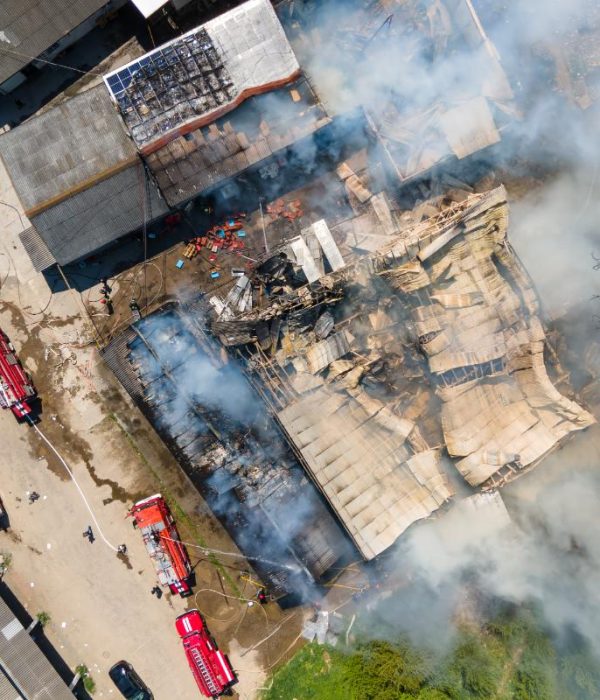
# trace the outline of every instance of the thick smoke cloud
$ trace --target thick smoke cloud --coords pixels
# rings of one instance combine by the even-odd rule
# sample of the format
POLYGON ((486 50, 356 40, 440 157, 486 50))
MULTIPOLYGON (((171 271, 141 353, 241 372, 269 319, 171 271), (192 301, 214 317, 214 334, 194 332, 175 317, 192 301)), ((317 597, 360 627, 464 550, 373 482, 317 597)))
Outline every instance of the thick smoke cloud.
POLYGON ((256 404, 256 400, 238 368, 234 366, 220 366, 205 353, 201 352, 181 322, 174 326, 173 316, 154 316, 140 324, 140 328, 144 336, 148 338, 157 356, 156 361, 144 367, 145 371, 160 377, 166 367, 178 388, 181 398, 177 406, 170 405, 164 412, 164 420, 174 425, 190 410, 190 405, 199 404, 209 410, 220 412, 237 422, 247 425, 252 425, 260 413, 256 404))
MULTIPOLYGON (((584 165, 574 171, 570 169, 553 178, 539 188, 512 204, 510 238, 527 270, 534 280, 546 315, 553 319, 560 318, 573 307, 588 303, 597 290, 599 272, 593 268, 596 262, 591 255, 600 256, 600 237, 598 233, 600 210, 598 168, 590 169, 584 165)), ((588 335, 596 329, 588 322, 588 335)))
MULTIPOLYGON (((556 463, 557 471, 550 477, 533 478, 505 490, 514 525, 509 525, 491 509, 474 510, 459 504, 441 518, 413 529, 396 555, 398 568, 406 577, 392 597, 370 611, 373 629, 392 624, 420 644, 443 651, 453 637, 455 617, 474 590, 514 603, 536 603, 543 609, 545 617, 558 638, 571 629, 576 629, 600 656, 600 614, 597 603, 597 591, 600 584, 600 542, 596 534, 597 505, 600 494, 600 475, 587 468, 579 474, 576 469, 564 470, 556 463)), ((576 459, 571 450, 568 457, 576 459)))
MULTIPOLYGON (((507 184, 512 201, 509 237, 539 291, 544 315, 556 322, 569 313, 589 314, 577 324, 577 334, 566 339, 569 346, 581 349, 598 335, 590 298, 598 292, 598 275, 592 253, 600 257, 600 130, 597 105, 584 110, 556 87, 557 68, 550 48, 564 42, 572 46, 600 24, 600 5, 589 0, 475 0, 473 4, 496 48, 513 90, 518 114, 506 120, 501 143, 489 156, 489 167, 507 184)), ((394 621, 422 642, 447 641, 466 579, 477 581, 482 590, 517 603, 537 600, 557 633, 572 625, 600 651, 600 611, 595 603, 600 583, 600 540, 597 535, 600 476, 592 467, 598 463, 598 431, 593 429, 584 435, 575 435, 573 444, 503 491, 516 526, 506 531, 487 510, 475 511, 457 507, 435 521, 415 526, 395 553, 400 590, 369 613, 374 632, 379 609, 382 622, 394 621)), ((297 43, 297 51, 329 108, 339 112, 360 105, 376 110, 391 96, 404 103, 405 113, 418 113, 431 105, 456 102, 473 95, 488 93, 489 63, 477 61, 483 50, 466 40, 459 44, 441 39, 432 45, 405 31, 395 43, 386 39, 397 30, 398 16, 393 17, 389 30, 382 23, 395 7, 388 3, 370 3, 371 10, 380 9, 381 28, 368 42, 347 30, 354 12, 368 3, 346 2, 296 3, 296 21, 319 28, 318 34, 297 43)), ((413 2, 428 10, 429 23, 463 22, 466 2, 413 2)))

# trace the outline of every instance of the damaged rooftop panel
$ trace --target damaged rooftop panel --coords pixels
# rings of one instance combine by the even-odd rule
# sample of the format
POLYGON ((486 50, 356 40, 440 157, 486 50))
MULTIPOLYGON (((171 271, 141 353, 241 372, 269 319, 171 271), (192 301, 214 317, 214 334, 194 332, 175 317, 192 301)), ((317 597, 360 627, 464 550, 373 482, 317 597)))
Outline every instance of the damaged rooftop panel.
POLYGON ((233 109, 248 97, 285 85, 299 75, 299 65, 270 3, 266 0, 250 0, 244 4, 189 32, 104 77, 105 82, 138 148, 147 154, 168 143, 171 139, 207 124, 233 109))
POLYGON ((392 245, 374 261, 375 266, 399 293, 406 296, 421 351, 426 357, 437 393, 442 401, 441 421, 446 446, 462 476, 473 486, 494 488, 536 464, 571 433, 588 427, 595 422, 591 414, 560 393, 551 382, 544 358, 546 337, 539 315, 539 303, 530 279, 511 249, 507 237, 508 207, 505 188, 500 187, 487 193, 468 197, 460 215, 435 226, 428 222, 406 232, 405 240, 392 245))

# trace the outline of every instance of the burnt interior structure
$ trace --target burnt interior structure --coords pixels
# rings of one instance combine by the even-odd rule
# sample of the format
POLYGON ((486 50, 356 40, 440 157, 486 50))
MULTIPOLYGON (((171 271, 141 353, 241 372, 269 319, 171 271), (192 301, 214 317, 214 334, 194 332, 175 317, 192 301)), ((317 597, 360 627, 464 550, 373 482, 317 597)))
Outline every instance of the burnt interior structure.
POLYGON ((236 97, 237 91, 220 54, 206 30, 200 26, 198 30, 162 47, 107 77, 107 85, 117 103, 120 112, 135 142, 140 144, 173 128, 175 124, 213 110, 236 97))
POLYGON ((110 343, 103 352, 107 363, 151 422, 185 471, 263 581, 283 606, 293 605, 308 596, 315 583, 323 582, 332 568, 352 555, 352 547, 282 438, 269 414, 255 409, 255 415, 246 415, 243 426, 238 417, 226 411, 230 402, 246 405, 253 393, 239 366, 221 366, 212 341, 201 331, 202 307, 198 302, 190 305, 172 304, 130 327, 110 343), (216 381, 223 396, 211 399, 216 381))

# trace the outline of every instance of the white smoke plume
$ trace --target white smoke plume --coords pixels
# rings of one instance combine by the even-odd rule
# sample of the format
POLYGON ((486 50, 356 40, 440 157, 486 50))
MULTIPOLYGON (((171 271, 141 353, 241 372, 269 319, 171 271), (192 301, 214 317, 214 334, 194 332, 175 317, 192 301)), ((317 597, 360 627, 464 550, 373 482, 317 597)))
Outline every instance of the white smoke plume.
MULTIPOLYGON (((509 237, 539 291, 545 317, 557 322, 568 313, 582 314, 576 335, 566 338, 567 345, 582 349, 600 333, 592 317, 599 301, 590 301, 599 288, 593 253, 600 258, 600 123, 598 103, 582 110, 557 84, 557 65, 552 59, 552 47, 566 43, 573 47, 600 27, 600 5, 590 0, 476 0, 472 3, 498 52, 509 79, 520 116, 506 120, 501 143, 489 153, 479 155, 507 186, 512 199, 509 237)), ((413 582, 395 595, 394 604, 383 603, 380 614, 428 640, 450 627, 465 575, 474 575, 483 590, 516 603, 534 600, 542 603, 546 617, 558 633, 572 625, 600 652, 600 609, 596 603, 600 584, 600 539, 597 535, 600 474, 597 469, 600 447, 597 428, 583 434, 503 492, 518 527, 509 533, 496 529, 490 515, 457 508, 437 520, 415 526, 397 549, 395 576, 412 578, 413 582)), ((420 40, 417 32, 398 31, 396 13, 387 29, 382 22, 402 3, 337 1, 321 3, 296 2, 290 19, 287 5, 279 12, 294 41, 295 49, 328 107, 339 112, 361 106, 376 110, 391 95, 404 102, 407 113, 485 93, 489 67, 468 40, 432 46, 420 40), (367 7, 380 13, 380 28, 367 43, 348 30, 354 13, 367 7), (385 38, 396 31, 401 37, 395 44, 385 38)), ((456 0, 412 2, 432 22, 464 22, 466 3, 456 0)), ((599 93, 600 68, 584 76, 593 92, 599 93)), ((468 174, 468 162, 461 171, 468 174)))

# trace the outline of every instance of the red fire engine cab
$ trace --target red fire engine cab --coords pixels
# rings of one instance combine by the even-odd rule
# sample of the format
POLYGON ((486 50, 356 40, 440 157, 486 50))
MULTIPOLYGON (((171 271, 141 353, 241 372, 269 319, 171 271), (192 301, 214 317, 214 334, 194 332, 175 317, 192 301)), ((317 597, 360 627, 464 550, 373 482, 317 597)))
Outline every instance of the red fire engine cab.
POLYGON ((0 406, 5 409, 10 408, 16 417, 20 419, 31 412, 31 408, 26 400, 34 398, 36 394, 31 378, 23 368, 16 354, 14 347, 6 335, 0 329, 0 406))
POLYGON ((180 539, 175 523, 167 504, 159 493, 134 504, 129 514, 134 518, 134 527, 138 528, 142 534, 145 546, 153 562, 160 585, 169 588, 172 593, 185 597, 192 595, 191 584, 192 569, 188 554, 180 539))
POLYGON ((234 673, 228 660, 218 648, 210 635, 198 610, 190 610, 176 618, 176 628, 183 641, 183 645, 188 662, 201 693, 208 698, 219 698, 236 680, 234 673))

